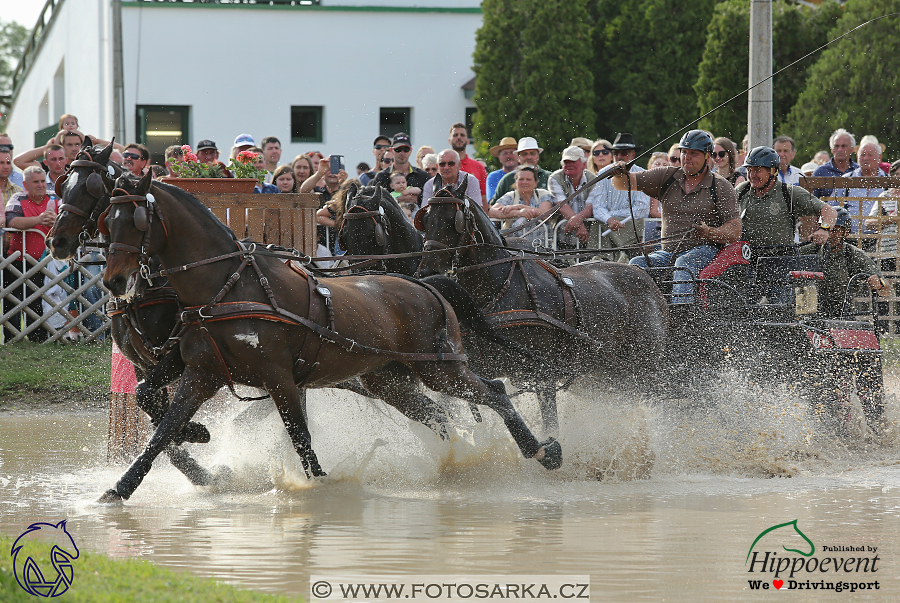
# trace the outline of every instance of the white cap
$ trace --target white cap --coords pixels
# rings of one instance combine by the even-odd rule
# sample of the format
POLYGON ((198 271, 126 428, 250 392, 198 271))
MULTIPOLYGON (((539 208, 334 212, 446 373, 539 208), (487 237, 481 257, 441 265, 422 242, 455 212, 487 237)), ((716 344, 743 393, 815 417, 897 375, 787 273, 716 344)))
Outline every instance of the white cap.
POLYGON ((576 146, 570 146, 565 149, 562 153, 562 161, 582 161, 586 159, 584 151, 580 147, 576 146))

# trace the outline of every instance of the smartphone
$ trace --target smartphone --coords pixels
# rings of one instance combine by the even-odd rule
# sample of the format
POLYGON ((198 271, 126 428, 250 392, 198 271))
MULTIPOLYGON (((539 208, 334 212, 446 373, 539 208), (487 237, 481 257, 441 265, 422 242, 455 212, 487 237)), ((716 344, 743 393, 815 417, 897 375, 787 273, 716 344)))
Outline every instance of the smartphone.
POLYGON ((330 174, 338 174, 341 170, 345 169, 344 156, 340 155, 330 155, 329 159, 330 161, 330 174))

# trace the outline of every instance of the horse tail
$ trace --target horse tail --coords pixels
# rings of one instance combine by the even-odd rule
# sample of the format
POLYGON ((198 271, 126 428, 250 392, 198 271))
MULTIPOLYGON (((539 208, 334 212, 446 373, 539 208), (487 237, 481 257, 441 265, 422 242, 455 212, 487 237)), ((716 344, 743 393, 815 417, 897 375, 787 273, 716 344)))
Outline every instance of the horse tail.
POLYGON ((537 356, 519 343, 503 335, 487 320, 470 294, 452 278, 441 275, 434 275, 419 280, 437 290, 449 303, 463 326, 477 334, 497 344, 505 347, 532 361, 541 361, 537 356))

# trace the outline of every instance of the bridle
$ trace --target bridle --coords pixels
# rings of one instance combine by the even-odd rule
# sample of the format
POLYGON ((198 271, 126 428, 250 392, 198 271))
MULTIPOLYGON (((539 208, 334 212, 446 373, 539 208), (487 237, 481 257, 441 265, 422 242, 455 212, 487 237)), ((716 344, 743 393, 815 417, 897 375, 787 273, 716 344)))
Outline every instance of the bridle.
POLYGON ((109 205, 103 213, 98 217, 97 224, 99 232, 105 236, 109 236, 109 231, 105 223, 109 211, 114 205, 129 203, 133 204, 135 208, 133 218, 135 228, 144 233, 140 248, 117 242, 111 242, 109 246, 109 254, 118 251, 139 255, 139 274, 152 286, 150 267, 150 252, 148 248, 152 230, 153 216, 157 218, 163 229, 165 240, 161 249, 155 253, 160 253, 166 248, 168 241, 168 234, 163 217, 152 193, 144 195, 133 195, 120 188, 115 188, 112 194, 109 205))
POLYGON ((382 254, 387 254, 389 250, 391 240, 390 225, 385 213, 383 206, 379 202, 378 211, 368 210, 358 204, 358 201, 368 201, 375 200, 375 196, 369 197, 354 198, 348 201, 348 205, 343 216, 343 221, 338 236, 338 240, 343 248, 347 250, 347 246, 344 241, 344 228, 349 220, 356 220, 370 218, 374 223, 374 235, 375 241, 382 254))
MULTIPOLYGON (((67 166, 66 171, 55 181, 55 193, 59 199, 63 199, 62 190, 72 171, 77 168, 90 168, 91 172, 85 182, 85 190, 95 201, 90 214, 76 206, 66 203, 59 206, 58 213, 66 211, 86 219, 79 236, 80 243, 97 235, 98 229, 98 220, 102 211, 103 201, 109 199, 109 193, 103 178, 102 174, 106 174, 111 178, 115 177, 115 168, 111 165, 103 165, 94 161, 90 154, 82 148, 71 163, 67 166), (83 156, 88 159, 78 159, 83 156)), ((53 235, 52 229, 48 237, 53 235)))
MULTIPOLYGON (((453 205, 457 208, 454 217, 454 227, 457 233, 464 236, 454 247, 464 247, 470 245, 483 243, 483 236, 477 227, 469 198, 460 199, 453 197, 438 196, 429 200, 428 204, 417 212, 415 218, 415 227, 423 233, 426 229, 424 221, 430 206, 453 205)), ((424 251, 432 251, 450 249, 454 248, 439 241, 427 239, 424 244, 424 251)), ((455 266, 459 256, 459 250, 455 249, 453 261, 455 266)))

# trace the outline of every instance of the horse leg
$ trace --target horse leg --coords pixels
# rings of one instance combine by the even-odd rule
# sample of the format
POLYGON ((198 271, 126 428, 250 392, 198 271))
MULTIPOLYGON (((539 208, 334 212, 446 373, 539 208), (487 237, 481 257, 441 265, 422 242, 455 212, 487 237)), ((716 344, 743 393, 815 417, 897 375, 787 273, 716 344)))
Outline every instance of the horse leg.
POLYGON ((539 401, 543 425, 546 432, 552 435, 558 435, 559 430, 556 388, 554 381, 543 381, 535 384, 535 392, 539 401))
MULTIPOLYGON (((179 349, 169 351, 138 385, 135 392, 137 406, 150 416, 152 424, 157 427, 168 409, 169 403, 166 387, 182 374, 185 368, 179 349)), ((210 441, 210 434, 204 425, 194 422, 188 422, 175 439, 175 445, 185 442, 198 443, 206 443, 210 441)))
POLYGON ((97 502, 104 503, 118 502, 129 498, 149 471, 155 458, 171 444, 176 436, 204 402, 215 394, 218 389, 218 384, 195 374, 191 369, 183 374, 181 383, 173 401, 144 450, 133 462, 126 472, 117 482, 114 489, 107 490, 97 502))
POLYGON ((408 418, 423 424, 444 440, 448 439, 447 425, 450 420, 445 407, 422 393, 419 382, 412 371, 404 365, 393 362, 378 371, 361 376, 360 380, 365 388, 372 394, 395 408, 408 418))
POLYGON ((306 419, 306 390, 299 390, 289 379, 286 384, 281 384, 266 388, 273 400, 281 416, 296 452, 300 458, 307 478, 322 477, 328 475, 322 470, 316 455, 311 446, 311 438, 306 419))
POLYGON ((498 413, 525 458, 533 458, 541 463, 547 470, 560 468, 562 462, 562 447, 553 437, 542 443, 537 440, 516 410, 506 393, 504 384, 500 380, 488 381, 476 375, 463 363, 452 361, 426 363, 415 363, 415 370, 427 386, 437 391, 465 399, 471 402, 485 405, 498 413))

